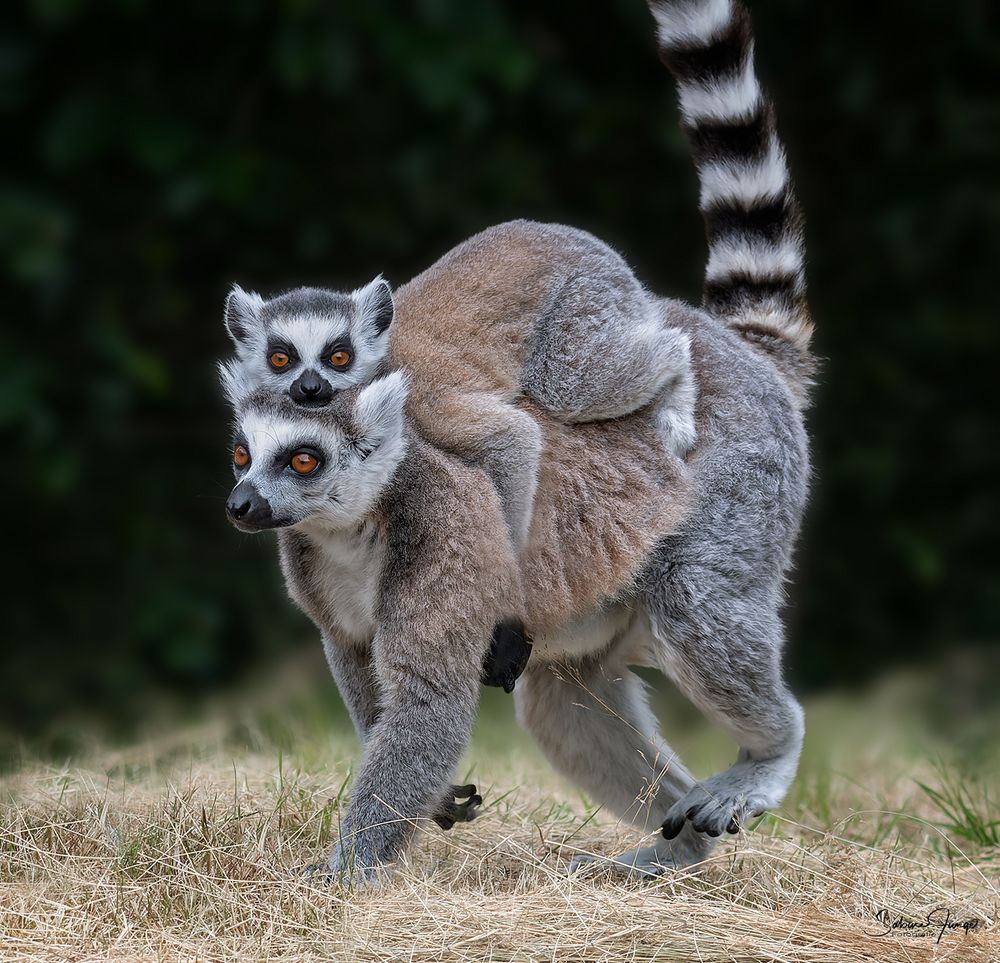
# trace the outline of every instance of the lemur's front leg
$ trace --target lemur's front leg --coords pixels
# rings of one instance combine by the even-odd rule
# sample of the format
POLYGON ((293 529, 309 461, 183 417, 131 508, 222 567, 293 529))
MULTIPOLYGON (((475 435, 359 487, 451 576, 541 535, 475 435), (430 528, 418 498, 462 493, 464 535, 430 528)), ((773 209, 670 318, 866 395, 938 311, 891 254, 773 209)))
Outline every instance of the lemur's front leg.
POLYGON ((452 775, 469 741, 478 703, 480 666, 486 641, 475 643, 451 637, 444 644, 420 646, 392 631, 380 630, 373 645, 374 667, 382 692, 382 711, 367 735, 362 762, 341 827, 339 841, 328 862, 327 876, 354 884, 374 881, 376 868, 395 859, 404 849, 417 820, 432 815, 449 788, 452 775))
MULTIPOLYGON (((370 731, 380 717, 379 688, 372 665, 372 653, 370 645, 358 645, 329 633, 323 637, 324 650, 332 674, 350 715, 362 747, 366 744, 370 731)), ((459 822, 470 822, 475 819, 483 800, 474 784, 450 785, 431 817, 441 828, 447 830, 459 822)))
POLYGON ((380 712, 378 687, 371 665, 371 645, 359 645, 326 632, 323 638, 324 651, 333 677, 353 723, 360 742, 364 745, 369 731, 377 721, 380 712))
POLYGON ((469 744, 480 693, 480 678, 494 625, 518 603, 519 568, 496 491, 484 474, 426 445, 414 435, 408 460, 396 485, 380 504, 380 525, 385 548, 380 576, 371 666, 378 684, 380 713, 367 738, 362 761, 341 826, 338 844, 328 862, 328 877, 372 882, 377 868, 401 855, 417 820, 431 816, 448 789, 463 752, 469 744))

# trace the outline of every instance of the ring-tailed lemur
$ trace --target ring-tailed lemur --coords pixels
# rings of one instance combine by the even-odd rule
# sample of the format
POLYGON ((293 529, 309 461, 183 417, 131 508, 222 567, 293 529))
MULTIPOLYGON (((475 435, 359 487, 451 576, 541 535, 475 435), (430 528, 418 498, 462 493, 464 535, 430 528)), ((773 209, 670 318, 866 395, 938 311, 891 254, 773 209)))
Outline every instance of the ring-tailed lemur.
MULTIPOLYGON (((811 368, 800 221, 771 110, 754 77, 749 16, 734 0, 652 0, 664 60, 678 79, 683 117, 698 166, 710 250, 703 309, 680 310, 668 301, 674 323, 690 335, 697 386, 697 445, 688 458, 692 487, 677 473, 665 484, 688 496, 665 536, 647 548, 637 583, 624 575, 620 594, 608 593, 581 615, 562 615, 539 634, 535 654, 515 692, 519 718, 553 764, 594 798, 642 828, 662 827, 654 840, 614 861, 628 871, 647 876, 704 859, 717 836, 781 801, 795 773, 803 731, 802 711, 784 684, 781 671, 783 586, 807 493, 809 467, 802 408, 811 368), (739 743, 740 751, 732 767, 698 784, 661 739, 633 665, 657 667, 739 743)), ((505 594, 518 583, 520 565, 506 531, 501 503, 479 467, 428 444, 420 403, 403 410, 401 373, 340 396, 329 410, 310 411, 270 393, 240 400, 237 378, 230 382, 241 430, 233 460, 251 468, 229 499, 229 513, 243 526, 281 526, 283 564, 293 594, 318 623, 333 619, 347 628, 330 661, 356 716, 371 723, 364 760, 345 819, 351 849, 365 867, 391 859, 405 842, 410 818, 434 810, 472 726, 480 661, 494 620, 507 615, 505 594), (370 650, 360 640, 375 626, 370 650)), ((554 563, 601 530, 576 525, 603 514, 614 524, 656 496, 654 458, 646 459, 647 486, 638 493, 614 471, 639 465, 651 416, 641 413, 616 421, 547 426, 539 492, 555 492, 533 512, 532 532, 551 523, 564 542, 548 558, 554 563)), ((407 368, 413 384, 433 393, 434 357, 416 352, 407 368)), ((555 586, 582 600, 591 571, 581 564, 555 586)), ((331 857, 331 872, 348 869, 343 845, 331 857)), ((544 425, 544 407, 528 401, 521 406, 544 425)), ((593 542, 611 560, 615 545, 593 542)), ((676 463, 661 446, 663 464, 676 463)))
POLYGON ((390 368, 433 365, 437 370, 432 393, 414 384, 427 429, 442 448, 473 459, 488 469, 499 493, 516 545, 524 545, 530 525, 542 445, 538 423, 518 407, 525 398, 533 401, 553 417, 573 423, 620 417, 656 400, 666 442, 677 454, 685 454, 694 441, 694 394, 688 340, 672 323, 672 313, 647 293, 619 254, 591 235, 565 226, 518 221, 493 227, 465 241, 394 294, 382 277, 351 293, 304 287, 267 300, 234 286, 226 303, 226 327, 236 347, 236 358, 225 364, 232 379, 287 394, 300 405, 327 405, 337 391, 367 382, 390 368))

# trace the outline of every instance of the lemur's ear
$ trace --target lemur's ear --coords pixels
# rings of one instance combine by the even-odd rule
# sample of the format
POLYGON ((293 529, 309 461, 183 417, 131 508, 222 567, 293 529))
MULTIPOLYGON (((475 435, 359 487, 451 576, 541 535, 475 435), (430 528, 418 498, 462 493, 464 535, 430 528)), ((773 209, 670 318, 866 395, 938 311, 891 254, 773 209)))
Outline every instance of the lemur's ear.
POLYGON ((396 371, 377 379, 361 390, 357 397, 355 417, 361 433, 372 445, 377 446, 402 434, 404 419, 404 411, 409 389, 407 375, 402 371, 396 371))
POLYGON ((226 299, 224 311, 224 321, 227 331, 234 342, 238 347, 248 339, 251 329, 259 322, 261 310, 264 304, 263 298, 257 293, 244 291, 238 284, 234 284, 226 299))
POLYGON ((376 334, 380 335, 386 331, 394 318, 394 304, 391 286, 380 274, 367 285, 351 293, 357 307, 358 314, 364 323, 372 326, 376 334))

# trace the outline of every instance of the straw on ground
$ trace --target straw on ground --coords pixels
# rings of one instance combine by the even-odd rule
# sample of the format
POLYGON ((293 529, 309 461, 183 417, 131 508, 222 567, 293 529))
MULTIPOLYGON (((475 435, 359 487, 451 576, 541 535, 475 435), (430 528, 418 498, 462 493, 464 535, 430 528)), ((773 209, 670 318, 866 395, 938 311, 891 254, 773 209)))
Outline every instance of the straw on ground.
MULTIPOLYGON (((636 844, 632 830, 590 806, 517 744, 517 753, 498 750, 495 731, 470 754, 469 767, 487 799, 478 821, 445 834, 430 822, 420 825, 411 854, 380 889, 350 893, 300 876, 299 870, 330 847, 335 836, 352 747, 347 741, 288 758, 272 746, 233 754, 223 739, 207 739, 179 758, 176 744, 164 755, 159 747, 110 752, 70 767, 28 764, 5 780, 0 832, 0 960, 167 959, 369 960, 808 961, 997 961, 1000 852, 950 831, 938 800, 919 785, 941 788, 944 763, 899 758, 899 747, 878 748, 877 739, 855 747, 853 772, 840 774, 807 758, 793 799, 747 834, 725 842, 707 864, 650 884, 623 882, 600 870, 569 878, 564 867, 577 851, 614 853, 636 844)), ((974 785, 966 796, 974 810, 978 789, 974 785)))

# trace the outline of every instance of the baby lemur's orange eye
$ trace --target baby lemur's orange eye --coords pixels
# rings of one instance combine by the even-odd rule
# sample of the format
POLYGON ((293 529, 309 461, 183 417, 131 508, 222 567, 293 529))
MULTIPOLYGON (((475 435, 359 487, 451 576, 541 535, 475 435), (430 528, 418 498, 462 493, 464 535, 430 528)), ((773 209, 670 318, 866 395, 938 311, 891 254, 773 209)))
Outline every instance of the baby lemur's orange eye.
POLYGON ((249 464, 251 459, 248 451, 243 445, 236 445, 233 451, 233 462, 238 467, 244 467, 249 464))
POLYGON ((272 367, 278 369, 285 368, 291 359, 287 353, 280 351, 273 351, 269 357, 269 361, 272 367))
POLYGON ((297 452, 291 457, 290 465, 295 472, 301 475, 307 475, 313 472, 318 467, 319 461, 315 456, 307 452, 297 452))
POLYGON ((330 357, 330 363, 335 367, 342 368, 349 364, 351 357, 350 353, 345 350, 335 350, 330 357))

